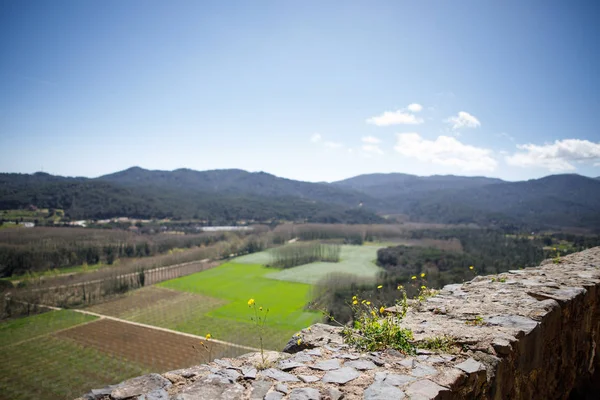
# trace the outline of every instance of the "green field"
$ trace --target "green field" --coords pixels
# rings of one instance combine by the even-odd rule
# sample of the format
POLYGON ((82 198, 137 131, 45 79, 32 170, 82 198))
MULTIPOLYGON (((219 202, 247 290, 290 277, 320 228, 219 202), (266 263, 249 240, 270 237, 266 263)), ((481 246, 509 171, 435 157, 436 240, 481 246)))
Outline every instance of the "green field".
POLYGON ((207 312, 192 313, 172 328, 187 332, 201 334, 211 333, 215 338, 246 345, 257 346, 258 341, 251 322, 251 310, 246 303, 252 297, 260 307, 269 308, 265 335, 267 347, 279 350, 295 332, 321 319, 320 313, 304 311, 304 307, 310 301, 311 285, 270 279, 265 276, 273 271, 261 265, 232 263, 231 262, 212 269, 162 283, 157 286, 201 295, 216 299, 226 300, 227 304, 214 308, 207 312))
POLYGON ((16 209, 11 210, 0 210, 0 218, 1 218, 7 221, 21 220, 21 218, 23 222, 32 222, 36 220, 45 220, 57 222, 61 220, 64 215, 64 211, 59 209, 55 210, 54 214, 50 217, 49 209, 28 210, 16 209))
POLYGON ((318 262, 282 270, 264 267, 271 259, 268 251, 242 256, 216 268, 188 276, 161 283, 159 287, 200 295, 204 298, 190 298, 184 302, 180 299, 164 299, 151 303, 141 309, 125 311, 120 317, 133 321, 151 324, 177 330, 200 335, 211 333, 215 338, 249 346, 257 346, 258 340, 250 320, 251 312, 246 303, 251 298, 255 299, 258 305, 269 309, 268 321, 265 330, 266 346, 279 351, 293 333, 321 319, 321 314, 314 312, 309 312, 303 309, 311 299, 312 286, 331 273, 346 273, 365 279, 375 279, 381 270, 374 263, 379 246, 354 246, 346 245, 342 248, 341 261, 337 263, 318 262), (182 304, 195 304, 195 306, 182 308, 182 304))
POLYGON ((46 335, 64 329, 86 322, 94 321, 96 317, 65 310, 60 311, 54 311, 0 323, 0 348, 31 339, 36 337, 46 335))
MULTIPOLYGON (((322 279, 334 273, 345 273, 366 279, 375 279, 382 269, 375 265, 375 261, 377 257, 377 250, 381 247, 377 246, 363 246, 343 245, 341 253, 341 261, 336 263, 318 262, 281 270, 267 274, 268 278, 279 280, 312 284, 316 284, 322 279)), ((263 257, 261 253, 257 253, 256 258, 263 257)))
POLYGON ((144 367, 120 358, 109 355, 92 348, 84 347, 75 342, 58 336, 58 332, 96 320, 96 318, 71 311, 63 310, 23 318, 16 320, 0 323, 0 346, 3 356, 0 366, 0 399, 23 400, 36 399, 43 400, 72 399, 93 388, 97 388, 148 372, 144 367))
POLYGON ((265 250, 267 251, 263 251, 245 255, 243 256, 237 257, 232 261, 239 264, 252 264, 267 265, 271 260, 271 256, 269 250, 265 250))

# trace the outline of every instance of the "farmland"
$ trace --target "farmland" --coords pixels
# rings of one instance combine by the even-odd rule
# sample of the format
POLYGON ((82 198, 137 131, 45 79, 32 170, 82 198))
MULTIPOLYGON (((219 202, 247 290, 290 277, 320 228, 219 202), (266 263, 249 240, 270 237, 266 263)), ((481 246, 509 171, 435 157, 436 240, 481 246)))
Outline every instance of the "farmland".
POLYGON ((265 334, 267 348, 280 349, 293 333, 321 319, 320 313, 305 311, 304 306, 310 301, 311 286, 307 284, 273 280, 266 277, 271 270, 259 264, 241 264, 231 262, 206 271, 162 283, 157 286, 225 300, 227 304, 214 308, 200 316, 190 318, 180 323, 178 329, 187 332, 194 333, 203 328, 202 333, 208 331, 217 338, 242 344, 256 346, 258 340, 255 334, 240 335, 240 332, 254 332, 250 319, 251 314, 247 304, 248 299, 254 298, 259 306, 269 309, 268 321, 265 334))
MULTIPOLYGON (((200 339, 108 319, 101 319, 97 321, 58 333, 56 337, 69 339, 87 348, 91 348, 111 357, 124 360, 128 363, 142 366, 150 371, 161 372, 187 367, 208 361, 209 354, 200 346, 200 339)), ((245 349, 232 347, 212 341, 204 341, 205 345, 209 346, 210 356, 214 358, 236 356, 249 352, 245 349)))
POLYGON ((206 362, 210 358, 240 355, 249 351, 213 341, 204 341, 207 348, 199 347, 200 339, 108 319, 91 316, 68 310, 61 310, 0 323, 0 348, 3 354, 3 361, 0 365, 0 400, 38 399, 43 400, 72 399, 87 391, 149 372, 162 372, 206 362))
MULTIPOLYGON (((8 362, 0 368, 0 398, 70 399, 94 387, 100 387, 148 372, 161 372, 201 363, 215 358, 239 355, 252 350, 240 346, 259 347, 259 336, 251 320, 252 312, 247 303, 250 298, 269 312, 263 334, 265 349, 280 350, 295 332, 323 319, 321 313, 307 308, 317 300, 320 307, 326 308, 330 304, 322 301, 323 288, 332 293, 342 290, 334 285, 356 284, 371 288, 383 270, 375 264, 382 243, 447 248, 462 253, 461 243, 451 238, 394 237, 394 229, 361 232, 364 227, 353 227, 347 232, 340 227, 329 227, 321 232, 319 225, 289 232, 284 229, 262 236, 236 234, 206 246, 140 257, 125 257, 108 264, 88 265, 82 274, 79 266, 62 266, 60 275, 44 275, 42 279, 29 279, 26 286, 13 292, 13 296, 32 287, 37 288, 30 302, 57 305, 58 300, 41 294, 53 288, 73 301, 67 305, 97 314, 99 318, 71 311, 52 312, 0 324, 0 338, 8 362), (140 275, 143 270, 143 283, 127 287, 129 291, 101 294, 105 283, 112 283, 117 273, 135 281, 140 275), (219 266, 217 260, 230 254, 266 248, 286 241, 294 242, 277 248, 236 257, 219 266), (299 265, 280 268, 269 267, 277 256, 302 260, 299 265), (323 261, 305 264, 303 250, 323 261), (69 365, 61 369, 60 378, 54 378, 53 374, 61 364, 69 365), (207 342, 202 338, 209 333, 214 338, 207 342), (336 250, 333 258, 326 250, 336 250), (91 284, 100 281, 98 290, 91 284), (32 371, 19 376, 17 371, 32 371), (208 348, 199 345, 203 340, 208 348)), ((121 239, 134 245, 146 239, 124 232, 108 234, 91 229, 79 241, 92 243, 121 239)), ((51 232, 43 229, 34 235, 26 231, 24 236, 5 234, 10 245, 35 246, 38 236, 51 232)), ((164 239, 157 235, 151 239, 156 243, 164 239)), ((60 231, 66 238, 72 233, 60 231)), ((194 241, 200 235, 188 235, 194 241)))
POLYGON ((116 357, 81 344, 61 335, 79 327, 84 327, 95 323, 96 317, 84 315, 71 311, 54 311, 0 324, 0 339, 3 361, 0 365, 0 399, 6 400, 33 399, 47 400, 62 399, 72 399, 87 390, 147 372, 148 368, 120 357, 116 357))
POLYGON ((341 253, 341 259, 338 263, 324 262, 317 262, 269 273, 267 277, 273 279, 294 282, 298 282, 310 284, 316 284, 322 279, 332 274, 342 273, 351 275, 368 280, 374 280, 382 270, 374 264, 377 257, 378 246, 361 246, 343 245, 341 253))

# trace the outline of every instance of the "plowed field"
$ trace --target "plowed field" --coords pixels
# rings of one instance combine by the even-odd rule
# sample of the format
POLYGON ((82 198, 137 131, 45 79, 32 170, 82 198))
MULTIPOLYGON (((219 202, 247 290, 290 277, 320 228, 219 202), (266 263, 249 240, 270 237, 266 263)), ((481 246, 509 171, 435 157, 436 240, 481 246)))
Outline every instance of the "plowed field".
MULTIPOLYGON (((201 347, 198 339, 106 319, 102 319, 94 322, 58 333, 57 337, 70 339, 86 347, 91 347, 114 356, 124 358, 138 364, 143 365, 156 372, 160 372, 187 367, 208 361, 209 352, 201 347)), ((206 342, 213 358, 237 356, 248 352, 248 350, 233 348, 210 341, 206 342)))

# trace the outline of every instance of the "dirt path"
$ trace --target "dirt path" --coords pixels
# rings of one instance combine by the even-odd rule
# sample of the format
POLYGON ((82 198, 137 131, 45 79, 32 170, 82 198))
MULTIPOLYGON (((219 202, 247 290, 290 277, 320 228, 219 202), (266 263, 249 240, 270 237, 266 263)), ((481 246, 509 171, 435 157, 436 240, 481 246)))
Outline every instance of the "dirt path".
MULTIPOLYGON (((76 309, 67 309, 70 311, 97 317, 100 319, 104 319, 153 330, 177 335, 202 341, 206 341, 205 337, 192 334, 146 324, 134 322, 119 318, 84 310, 76 309)), ((252 352, 260 351, 260 349, 211 338, 210 341, 217 344, 245 350, 252 352)), ((91 321, 57 331, 27 339, 19 343, 27 342, 27 341, 59 332, 69 330, 95 321, 91 321)), ((63 310, 63 308, 55 307, 51 306, 31 304, 33 306, 42 307, 57 311, 63 310)))
MULTIPOLYGON (((110 320, 127 324, 140 327, 151 329, 158 331, 164 332, 195 339, 202 341, 206 341, 205 337, 169 329, 141 323, 129 321, 124 319, 119 318, 96 313, 88 311, 75 309, 71 309, 71 311, 79 312, 80 313, 95 316, 104 319, 110 320)), ((220 340, 211 338, 210 341, 215 343, 246 350, 250 352, 260 351, 260 349, 254 348, 220 340)))

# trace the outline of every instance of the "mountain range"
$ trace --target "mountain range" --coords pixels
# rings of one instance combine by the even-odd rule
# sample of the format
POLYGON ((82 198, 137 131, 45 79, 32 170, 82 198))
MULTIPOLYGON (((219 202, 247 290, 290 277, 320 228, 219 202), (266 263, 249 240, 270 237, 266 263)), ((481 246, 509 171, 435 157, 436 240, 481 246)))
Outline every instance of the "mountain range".
POLYGON ((413 221, 452 223, 472 223, 518 229, 539 229, 580 228, 596 231, 600 225, 600 179, 571 174, 549 176, 539 179, 517 182, 508 182, 493 178, 445 175, 424 177, 398 173, 361 175, 332 183, 313 183, 286 179, 262 172, 253 173, 237 169, 198 171, 183 169, 171 171, 155 171, 134 167, 94 179, 62 177, 44 173, 26 174, 0 174, 0 209, 22 208, 31 205, 46 208, 61 208, 72 218, 106 218, 120 216, 151 218, 202 219, 217 223, 226 223, 242 219, 264 221, 278 219, 318 222, 372 223, 385 222, 384 217, 401 214, 413 221))

